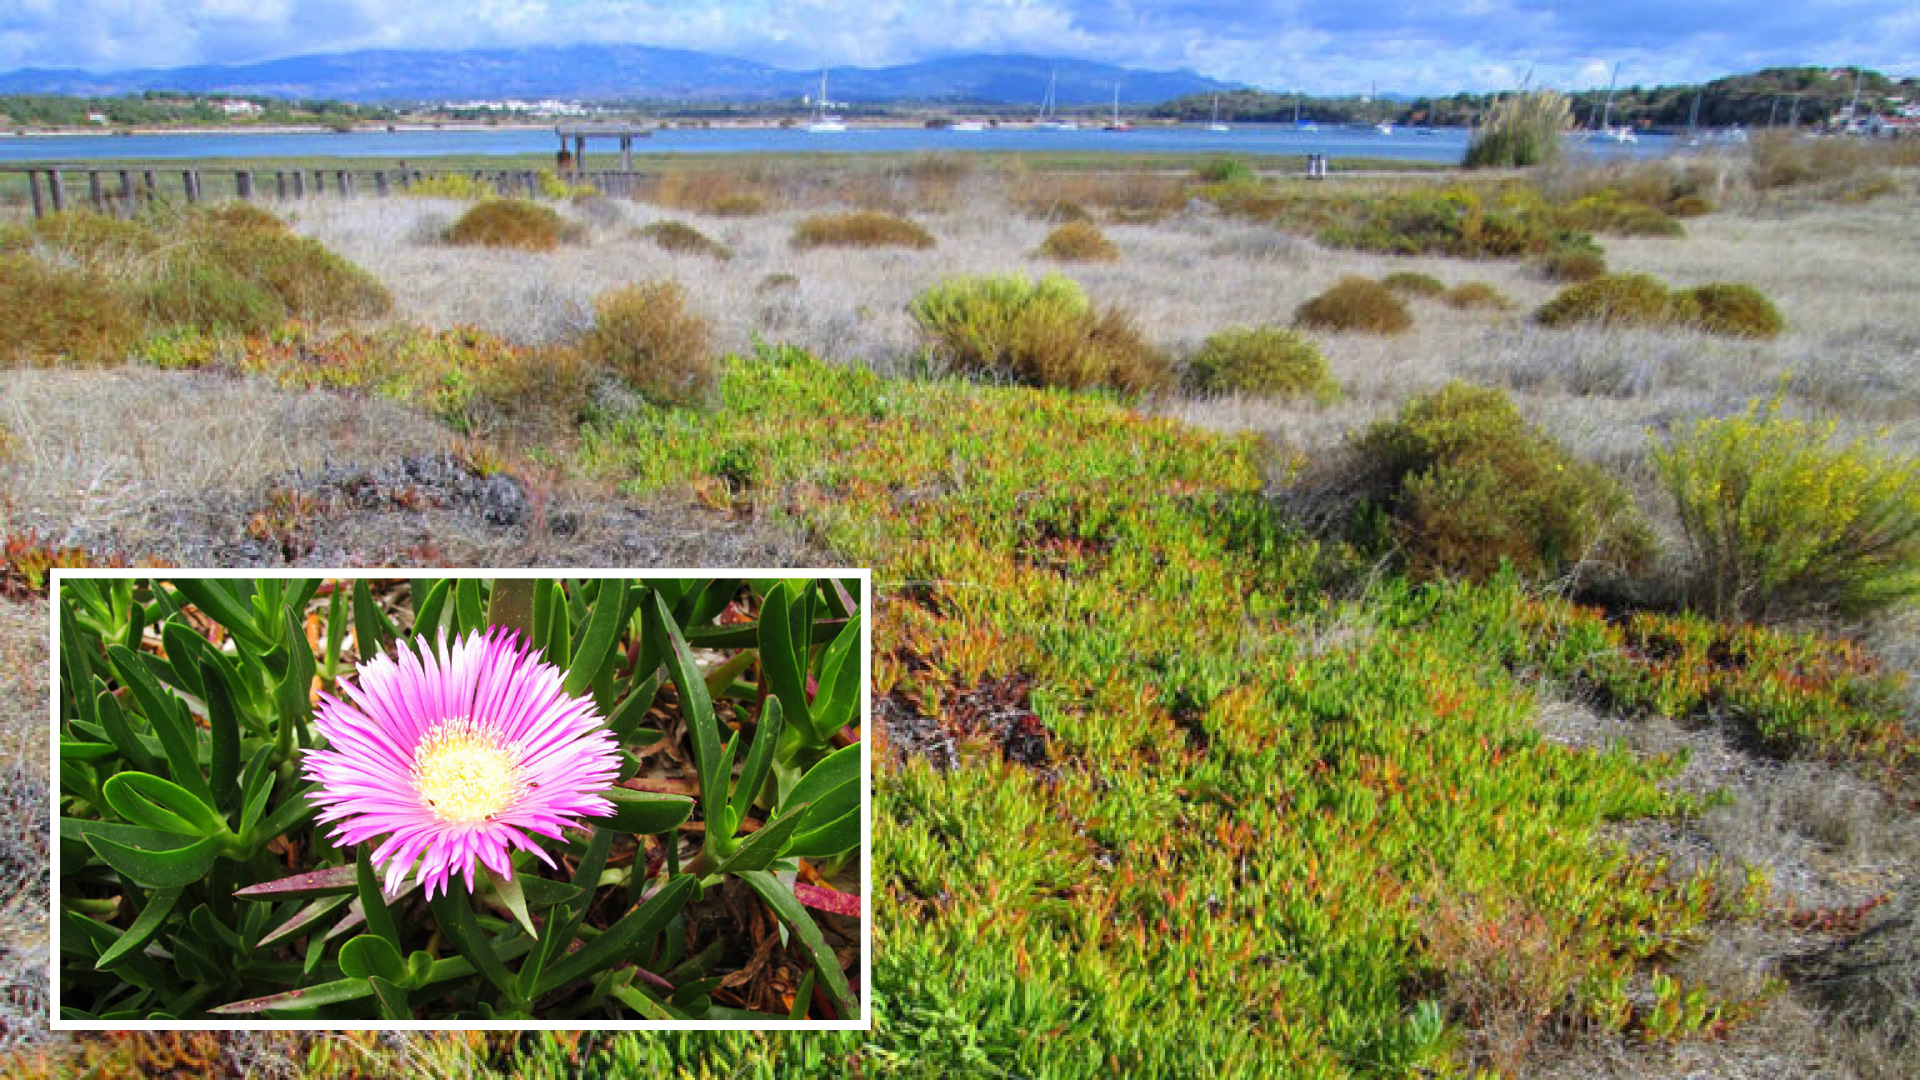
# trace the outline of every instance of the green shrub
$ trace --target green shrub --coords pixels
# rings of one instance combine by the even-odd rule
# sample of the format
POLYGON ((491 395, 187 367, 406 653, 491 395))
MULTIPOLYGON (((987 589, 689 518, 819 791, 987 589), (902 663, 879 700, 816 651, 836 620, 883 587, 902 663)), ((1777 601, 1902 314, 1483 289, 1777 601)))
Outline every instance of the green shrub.
POLYGON ((664 219, 650 223, 637 231, 639 235, 650 240, 662 249, 674 252, 703 254, 723 260, 730 259, 733 253, 692 226, 680 221, 664 219))
POLYGON ((1053 274, 1035 282, 1020 275, 951 278, 927 289, 914 299, 910 311, 940 359, 959 371, 1031 385, 1080 389, 1103 386, 1137 394, 1164 384, 1169 367, 1165 356, 1146 342, 1131 318, 1117 308, 1098 312, 1077 283, 1053 274))
POLYGON ((86 264, 99 265, 124 262, 148 256, 162 245, 162 238, 150 222, 117 218, 84 210, 70 210, 33 221, 30 233, 32 239, 39 244, 86 264))
POLYGON ((0 254, 0 367, 109 364, 121 362, 141 334, 139 313, 125 295, 100 273, 88 269, 51 266, 24 255, 0 254))
POLYGON ((1233 158, 1221 157, 1209 160, 1197 170, 1198 179, 1205 184, 1225 185, 1246 184, 1255 182, 1257 177, 1252 167, 1245 161, 1233 158))
POLYGON ((654 403, 672 406, 698 406, 710 400, 718 381, 719 370, 711 351, 711 329, 706 319, 688 307, 685 291, 676 281, 657 281, 608 291, 595 300, 595 319, 581 346, 590 362, 621 375, 654 403))
POLYGON ((563 217, 550 207, 522 199, 491 199, 479 203, 465 212, 448 231, 447 240, 453 244, 513 248, 532 251, 549 251, 575 236, 576 232, 563 217))
POLYGON ((1849 616, 1865 615, 1920 593, 1920 461, 1879 454, 1860 444, 1835 445, 1833 423, 1818 425, 1780 414, 1778 400, 1753 404, 1741 415, 1704 419, 1652 455, 1657 473, 1676 504, 1690 552, 1693 599, 1720 618, 1778 618, 1830 609, 1849 616))
POLYGON ((1688 302, 1676 296, 1659 280, 1645 274, 1611 274, 1570 285, 1537 311, 1535 318, 1541 324, 1551 326, 1591 323, 1607 326, 1662 327, 1678 325, 1690 321, 1693 313, 1688 302))
POLYGON ((1111 262, 1119 259, 1120 252, 1099 227, 1090 221, 1072 221, 1055 228, 1041 244, 1037 254, 1042 257, 1062 261, 1084 261, 1111 262))
POLYGON ((493 198, 498 194, 493 187, 466 173, 446 172, 424 176, 409 185, 406 190, 409 195, 421 198, 439 198, 473 202, 479 202, 493 198))
POLYGON ((1603 250, 1587 235, 1570 233, 1557 240, 1542 257, 1539 264, 1541 272, 1550 279, 1571 282, 1589 281, 1608 273, 1603 250))
POLYGON ((139 295, 147 320, 157 327, 247 334, 266 333, 286 321, 288 307, 268 286, 251 279, 226 261, 213 246, 203 242, 181 245, 162 254, 139 288, 139 295))
POLYGON ((1561 136, 1571 125, 1571 106, 1564 96, 1550 89, 1510 95, 1497 102, 1466 151, 1463 163, 1467 168, 1523 168, 1549 163, 1559 157, 1561 136))
POLYGON ((1363 277, 1349 276, 1341 279, 1327 290, 1299 306, 1295 314, 1295 323, 1302 326, 1335 331, 1392 335, 1404 332, 1412 326, 1412 319, 1402 301, 1381 283, 1363 277))
POLYGON ((1446 291, 1447 287, 1441 280, 1432 275, 1420 272, 1408 271, 1400 271, 1392 273, 1381 279, 1381 284, 1387 288, 1404 294, 1427 297, 1439 296, 1446 291))
POLYGON ((1462 310, 1504 310, 1512 306, 1511 301, 1493 285, 1478 280, 1463 283, 1446 292, 1441 299, 1451 307, 1462 310))
POLYGON ((1581 231, 1636 236, 1681 236, 1685 231, 1682 224, 1655 206, 1627 199, 1612 189, 1606 189, 1596 194, 1577 199, 1558 210, 1558 219, 1564 228, 1581 231))
POLYGON ((1506 562, 1530 579, 1556 579, 1578 571, 1582 564, 1598 559, 1636 568, 1651 555, 1651 537, 1620 483, 1598 468, 1573 458, 1558 443, 1522 420, 1502 391, 1455 382, 1434 393, 1412 399, 1394 420, 1376 424, 1357 441, 1363 456, 1383 480, 1383 504, 1413 574, 1424 577, 1446 574, 1485 578, 1506 562))
POLYGON ((791 239, 792 246, 803 249, 824 246, 847 247, 873 247, 890 246, 923 249, 934 247, 935 238, 917 223, 897 215, 875 212, 856 212, 844 214, 808 217, 797 225, 791 239))
POLYGON ((1716 208, 1715 204, 1707 198, 1696 195, 1681 195, 1671 200, 1665 207, 1666 212, 1674 217, 1685 218, 1697 217, 1713 212, 1716 208))
POLYGON ((1772 339, 1784 329, 1784 322, 1776 306, 1756 289, 1743 283, 1711 283, 1688 291, 1699 327, 1710 334, 1759 339, 1772 339))
POLYGON ((1325 403, 1337 399, 1340 392, 1322 355, 1312 342, 1287 328, 1271 327, 1230 328, 1211 335, 1190 362, 1187 374, 1189 386, 1198 393, 1226 393, 1274 397, 1310 395, 1325 403))

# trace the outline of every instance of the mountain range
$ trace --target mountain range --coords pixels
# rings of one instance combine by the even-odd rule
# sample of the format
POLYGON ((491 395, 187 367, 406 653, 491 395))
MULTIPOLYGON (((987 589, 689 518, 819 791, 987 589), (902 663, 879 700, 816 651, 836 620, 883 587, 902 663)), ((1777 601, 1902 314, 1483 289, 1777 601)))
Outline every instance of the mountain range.
MULTIPOLYGON (((289 57, 256 63, 95 72, 72 69, 24 69, 0 73, 0 94, 108 96, 157 90, 381 103, 410 103, 509 98, 587 100, 741 101, 795 98, 817 91, 819 71, 791 70, 716 54, 624 44, 580 44, 509 49, 429 50, 370 50, 289 57)), ((939 102, 1002 105, 1039 104, 1051 79, 1057 79, 1056 102, 1064 108, 1108 103, 1118 83, 1122 101, 1136 105, 1237 88, 1190 72, 1140 70, 1088 61, 1021 55, 966 55, 887 67, 833 69, 829 95, 836 101, 871 103, 939 102)))

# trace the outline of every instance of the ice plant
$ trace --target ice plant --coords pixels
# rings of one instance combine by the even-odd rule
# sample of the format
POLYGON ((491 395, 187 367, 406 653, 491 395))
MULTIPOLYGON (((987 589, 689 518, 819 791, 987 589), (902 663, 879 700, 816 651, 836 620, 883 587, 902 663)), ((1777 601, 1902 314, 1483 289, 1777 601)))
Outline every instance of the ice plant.
POLYGON ((303 772, 321 785, 311 799, 321 810, 318 823, 338 823, 332 838, 346 847, 386 834, 369 858, 377 870, 384 867, 386 892, 395 893, 414 865, 430 899, 458 873, 472 890, 477 862, 508 880, 512 848, 523 848, 551 866, 554 861, 528 834, 559 838, 563 827, 580 825, 579 816, 607 814, 612 807, 602 795, 618 774, 617 748, 590 698, 567 696, 559 669, 539 659, 519 635, 497 628, 433 647, 423 638, 397 650, 398 659, 380 655, 358 665, 355 684, 341 682, 342 698, 323 693, 315 721, 330 748, 306 753, 303 772))

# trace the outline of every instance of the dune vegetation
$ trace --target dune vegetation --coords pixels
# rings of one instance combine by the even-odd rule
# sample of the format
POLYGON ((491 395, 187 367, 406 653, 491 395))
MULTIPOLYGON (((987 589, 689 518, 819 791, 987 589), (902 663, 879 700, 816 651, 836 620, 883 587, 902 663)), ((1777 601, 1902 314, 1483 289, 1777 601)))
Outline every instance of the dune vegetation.
MULTIPOLYGON (((338 201, 10 229, 0 241, 0 303, 21 310, 111 296, 101 318, 2 322, 0 654, 7 735, 39 757, 11 783, 45 805, 45 577, 50 566, 142 561, 435 565, 448 554, 554 566, 658 532, 693 566, 753 552, 791 564, 871 566, 873 812, 870 1031, 36 1035, 0 1052, 0 1073, 102 1075, 279 1067, 289 1075, 668 1076, 1688 1076, 1699 1072, 1894 1077, 1920 1070, 1920 818, 1920 607, 1920 317, 1906 299, 1920 200, 1912 170, 1846 158, 1844 175, 1767 151, 1624 166, 1562 161, 1525 174, 1303 181, 1215 163, 1192 175, 883 159, 726 173, 669 172, 632 202, 572 191, 535 204, 553 245, 449 244, 456 222, 501 203, 441 198, 338 201), (219 271, 218 303, 171 309, 153 298, 171 244, 219 271), (91 420, 156 411, 169 430, 95 439, 91 420), (298 441, 225 428, 248 417, 303 418, 298 441), (1890 186, 1856 201, 1868 171, 1890 186)), ((43 851, 6 852, 23 923, 49 910, 43 851)), ((44 929, 0 951, 26 1000, 47 1002, 44 929)), ((821 958, 769 936, 762 981, 793 987, 821 958)), ((125 932, 130 909, 62 913, 125 932)), ((631 961, 662 979, 681 958, 640 950, 631 961)))

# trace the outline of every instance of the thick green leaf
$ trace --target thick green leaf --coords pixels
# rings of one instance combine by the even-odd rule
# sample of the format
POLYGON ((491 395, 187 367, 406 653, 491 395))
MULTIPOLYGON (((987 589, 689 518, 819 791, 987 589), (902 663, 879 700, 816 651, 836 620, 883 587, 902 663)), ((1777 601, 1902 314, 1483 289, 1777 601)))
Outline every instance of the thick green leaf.
POLYGON ((314 812, 314 807, 307 801, 307 795, 319 789, 319 782, 310 782, 292 793, 263 821, 256 826, 253 836, 259 839, 267 839, 283 834, 303 823, 305 818, 314 812))
POLYGON ((538 933, 532 921, 523 886, 526 875, 519 874, 503 877, 484 864, 482 868, 494 893, 507 908, 521 928, 531 937, 537 937, 538 933))
POLYGON ((87 722, 96 722, 95 705, 90 690, 93 681, 92 666, 93 642, 82 635, 78 619, 64 595, 60 607, 60 641, 61 663, 65 676, 65 685, 71 694, 75 705, 76 715, 87 722))
POLYGON ((211 837, 225 835, 228 831, 226 824, 212 808, 181 787, 163 778, 144 773, 128 771, 114 775, 102 786, 102 793, 114 811, 131 822, 174 832, 189 832, 211 837))
POLYGON ((233 1016, 257 1015, 276 1010, 308 1009, 355 1000, 373 995, 374 990, 366 979, 346 978, 314 986, 226 1004, 210 1008, 208 1012, 216 1015, 233 1016))
POLYGON ((793 809, 747 836, 738 849, 715 867, 713 874, 739 873, 754 870, 762 870, 774 864, 781 856, 789 839, 795 834, 805 818, 805 804, 796 804, 793 809))
POLYGON ((851 850, 859 844, 861 839, 861 819, 857 807, 838 818, 816 827, 809 822, 808 827, 795 835, 784 854, 798 858, 824 858, 839 855, 851 850))
POLYGON ((300 936, 321 918, 349 902, 354 894, 344 891, 317 899, 303 907, 280 926, 259 938, 257 948, 267 948, 300 936))
POLYGON ((676 794, 640 791, 616 787, 604 793, 614 807, 611 816, 595 819, 603 827, 622 833, 638 835, 656 835, 675 828, 690 817, 694 802, 690 797, 676 794))
POLYGON ((357 935, 340 947, 339 962, 343 974, 353 978, 367 978, 376 975, 397 983, 406 980, 408 968, 399 951, 385 938, 374 933, 357 935))
POLYGON ((59 755, 62 760, 67 760, 91 762, 116 755, 119 751, 115 743, 76 740, 62 737, 59 742, 59 755))
POLYGON ((782 806, 804 802, 819 806, 834 790, 847 784, 859 782, 861 769, 861 745, 857 743, 839 749, 814 765, 787 794, 782 806))
POLYGON ((531 872, 516 872, 515 878, 529 907, 538 909, 571 902, 584 894, 584 890, 570 883, 543 878, 531 872))
MULTIPOLYGON (((290 610, 285 613, 286 629, 290 639, 288 666, 284 677, 277 686, 275 695, 281 724, 303 727, 311 716, 313 682, 317 669, 313 653, 295 614, 290 610)), ((287 741, 284 735, 280 741, 284 745, 287 741)))
POLYGON ((460 954, 503 993, 512 998, 516 993, 512 977, 473 915, 468 897, 463 888, 449 888, 430 899, 429 904, 441 932, 460 954))
POLYGON ((256 627, 251 610, 230 591, 227 582, 222 579, 181 578, 170 583, 204 614, 222 626, 239 643, 252 652, 263 653, 271 649, 274 643, 256 627))
POLYGON ((440 579, 425 588, 424 594, 416 590, 414 634, 436 640, 441 625, 443 613, 453 588, 453 579, 440 579))
POLYGON ((100 957, 95 966, 97 970, 107 970, 114 967, 153 938, 175 906, 184 891, 184 887, 172 887, 155 891, 131 925, 100 957))
POLYGON ((463 636, 471 631, 485 628, 485 601, 482 582, 479 578, 468 577, 458 579, 454 591, 454 600, 458 635, 463 636))
POLYGON ((205 699, 204 679, 200 669, 203 662, 201 651, 195 643, 204 644, 204 639, 181 621, 170 619, 162 625, 161 636, 168 663, 172 670, 171 680, 176 686, 190 694, 205 699))
POLYGON ((587 624, 575 647, 566 672, 564 688, 569 695, 577 697, 584 694, 605 665, 618 641, 624 621, 628 582, 622 578, 601 579, 587 624))
POLYGON ((379 976, 371 976, 368 981, 374 990, 379 1002, 383 1019, 392 1020, 409 1020, 414 1017, 408 1004, 406 990, 400 986, 379 976))
POLYGON ((791 929, 812 957, 817 971, 830 1000, 842 1019, 858 1019, 859 1008, 835 953, 793 892, 774 875, 763 871, 749 871, 739 875, 762 898, 777 917, 791 929))
MULTIPOLYGON (((142 741, 134 734, 116 698, 111 692, 101 689, 96 696, 96 711, 100 724, 125 760, 135 768, 148 773, 157 772, 158 762, 142 741)), ((95 686, 105 686, 96 679, 95 686)))
POLYGON ((663 676, 657 666, 627 696, 608 720, 608 727, 623 744, 634 741, 657 694, 663 676))
MULTIPOLYGON (((759 629, 756 623, 738 624, 696 626, 685 630, 684 635, 690 646, 712 649, 752 647, 758 643, 759 629)), ((826 644, 833 641, 844 630, 845 620, 828 619, 814 622, 807 635, 808 645, 826 644)))
POLYGON ((146 826, 62 816, 58 822, 61 840, 82 841, 88 836, 103 836, 121 843, 149 849, 168 849, 188 846, 202 838, 196 834, 169 831, 146 826))
POLYGON ((788 582, 782 581, 767 592, 760 612, 758 642, 763 671, 768 685, 780 699, 786 723, 797 726, 801 732, 814 732, 806 692, 806 647, 803 641, 796 643, 792 635, 792 609, 795 605, 788 582))
POLYGON ((644 608, 645 633, 666 643, 664 658, 679 695, 682 714, 693 740, 703 814, 709 822, 721 822, 726 811, 728 792, 727 780, 731 773, 732 760, 722 757, 718 727, 704 682, 694 658, 661 599, 656 595, 652 604, 644 608))
POLYGON ((612 829, 602 827, 593 829, 593 837, 579 863, 572 884, 580 892, 576 899, 566 901, 549 916, 549 931, 537 945, 534 956, 521 966, 516 983, 517 994, 523 1001, 536 997, 535 988, 546 965, 573 941, 596 888, 615 834, 612 829))
POLYGON ((692 875, 681 875, 671 880, 653 896, 577 951, 558 960, 540 974, 535 993, 543 994, 582 977, 618 960, 656 937, 672 917, 679 912, 697 883, 692 875))
POLYGON ((90 833, 84 838, 94 852, 121 874, 145 887, 159 889, 181 887, 200 880, 218 855, 220 841, 210 836, 183 847, 165 848, 146 848, 118 842, 97 833, 90 833))
POLYGON ((759 724, 731 798, 730 831, 737 828, 752 807, 769 774, 782 728, 783 707, 778 697, 768 697, 762 711, 759 724))
POLYGON ((240 749, 240 733, 234 706, 224 679, 219 670, 210 662, 203 662, 200 669, 211 734, 209 782, 219 809, 228 810, 241 800, 238 782, 240 749))
POLYGON ((353 591, 353 616, 356 633, 357 654, 363 662, 379 654, 383 647, 395 639, 396 633, 384 612, 375 601, 365 579, 355 580, 353 591))
POLYGON ((161 687, 135 653, 118 644, 107 647, 109 656, 121 678, 129 687, 135 700, 154 728, 165 750, 172 780, 192 793, 211 807, 216 801, 198 764, 196 729, 187 722, 185 710, 178 699, 161 687))
MULTIPOLYGON (((356 848, 355 879, 363 916, 370 931, 385 941, 393 950, 397 963, 401 944, 398 927, 381 888, 381 884, 372 867, 369 856, 369 844, 363 843, 356 848)), ((397 979, 402 976, 389 976, 397 979)))
POLYGON ((835 732, 855 721, 861 698, 861 658, 859 648, 861 629, 859 617, 855 616, 829 646, 823 657, 819 683, 820 688, 812 707, 816 734, 822 742, 829 740, 835 732))
POLYGON ((239 832, 244 836, 253 830, 270 797, 276 781, 276 775, 268 766, 271 757, 272 746, 260 746, 242 772, 240 784, 243 803, 239 832))

